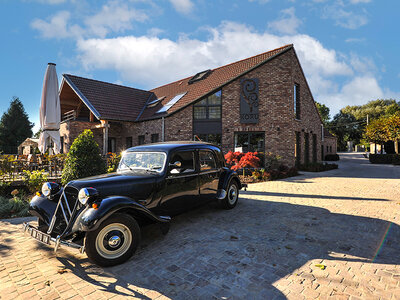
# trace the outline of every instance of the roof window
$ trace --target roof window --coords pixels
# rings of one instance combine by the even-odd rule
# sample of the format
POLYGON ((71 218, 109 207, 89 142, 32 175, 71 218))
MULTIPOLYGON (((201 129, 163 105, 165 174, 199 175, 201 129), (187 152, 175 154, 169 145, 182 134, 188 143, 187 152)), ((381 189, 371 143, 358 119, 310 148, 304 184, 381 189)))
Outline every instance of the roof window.
POLYGON ((147 104, 148 109, 149 108, 154 107, 160 102, 164 99, 165 99, 165 96, 161 97, 157 99, 153 100, 147 104))
POLYGON ((188 81, 188 84, 192 84, 193 83, 201 80, 204 79, 209 76, 212 71, 209 69, 210 70, 206 70, 198 73, 194 76, 188 81))
POLYGON ((185 95, 186 95, 187 92, 186 92, 179 94, 174 97, 164 106, 155 113, 164 113, 166 112, 177 102, 185 95))

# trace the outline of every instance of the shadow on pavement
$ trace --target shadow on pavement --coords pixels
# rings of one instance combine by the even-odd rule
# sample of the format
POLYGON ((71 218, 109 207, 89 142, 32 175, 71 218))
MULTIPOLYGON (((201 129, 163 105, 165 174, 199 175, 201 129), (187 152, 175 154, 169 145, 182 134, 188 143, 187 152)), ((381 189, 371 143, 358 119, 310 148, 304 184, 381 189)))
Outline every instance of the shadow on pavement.
MULTIPOLYGON (((262 201, 242 197, 236 208, 228 211, 216 209, 212 204, 173 218, 170 231, 165 237, 160 233, 157 226, 151 225, 142 229, 142 243, 140 248, 131 260, 121 265, 104 269, 90 264, 87 259, 80 259, 64 251, 58 254, 58 260, 71 272, 82 279, 97 286, 102 290, 118 295, 148 299, 152 298, 139 292, 131 286, 155 291, 174 299, 225 297, 262 299, 285 298, 284 294, 273 286, 274 282, 308 264, 310 260, 319 259, 324 260, 329 265, 329 261, 359 262, 396 265, 400 264, 400 227, 396 224, 380 219, 333 213, 323 208, 272 201, 262 201)), ((48 247, 40 246, 41 251, 53 251, 48 247)), ((286 198, 292 195, 283 194, 286 198)))
POLYGON ((390 201, 390 200, 379 198, 366 198, 358 197, 336 196, 319 195, 309 194, 295 194, 287 193, 267 192, 251 191, 247 191, 242 193, 245 195, 256 195, 268 197, 274 197, 295 198, 307 198, 324 199, 345 200, 350 200, 369 201, 390 201))

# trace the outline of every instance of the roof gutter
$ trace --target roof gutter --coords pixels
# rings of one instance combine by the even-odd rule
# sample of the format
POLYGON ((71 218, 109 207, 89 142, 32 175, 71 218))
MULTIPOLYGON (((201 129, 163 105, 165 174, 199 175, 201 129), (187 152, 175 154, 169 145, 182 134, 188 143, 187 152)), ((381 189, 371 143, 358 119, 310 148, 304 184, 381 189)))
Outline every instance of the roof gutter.
POLYGON ((65 80, 71 88, 78 96, 81 100, 88 108, 99 121, 101 117, 100 113, 94 108, 94 107, 90 102, 81 92, 72 81, 66 74, 63 74, 63 81, 62 86, 65 80))

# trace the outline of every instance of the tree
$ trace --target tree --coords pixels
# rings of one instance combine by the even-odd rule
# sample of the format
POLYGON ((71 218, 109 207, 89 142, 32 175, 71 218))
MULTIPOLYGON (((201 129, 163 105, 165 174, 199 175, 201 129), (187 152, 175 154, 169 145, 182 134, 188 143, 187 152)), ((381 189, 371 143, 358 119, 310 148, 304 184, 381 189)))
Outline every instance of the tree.
POLYGON ((363 105, 355 106, 347 106, 341 110, 342 113, 353 115, 357 121, 362 121, 360 120, 366 121, 368 116, 370 120, 377 119, 382 116, 391 115, 397 111, 400 111, 400 104, 393 99, 376 99, 378 100, 373 100, 363 105))
POLYGON ((344 113, 341 111, 340 113, 336 114, 331 122, 327 128, 337 137, 338 141, 338 150, 342 151, 346 150, 348 141, 355 141, 357 145, 362 137, 363 128, 360 122, 356 120, 354 116, 350 114, 344 113))
POLYGON ((62 184, 65 184, 72 180, 106 173, 106 162, 101 158, 100 149, 97 143, 95 142, 93 134, 91 130, 86 130, 78 136, 73 142, 67 155, 64 168, 62 172, 62 184))
POLYGON ((381 117, 381 118, 373 120, 366 126, 365 133, 366 139, 370 142, 374 143, 375 145, 379 144, 383 144, 384 142, 388 140, 388 134, 385 117, 381 117))
POLYGON ((10 103, 8 110, 2 116, 0 122, 0 152, 8 153, 13 154, 17 153, 17 149, 18 145, 22 143, 25 139, 32 136, 32 128, 34 124, 30 122, 27 113, 26 113, 22 103, 17 97, 14 97, 10 103))
POLYGON ((327 126, 329 124, 330 114, 330 109, 325 105, 315 101, 315 103, 321 118, 324 125, 325 126, 327 126))
POLYGON ((388 140, 393 141, 394 141, 395 151, 395 153, 399 154, 398 143, 400 140, 400 113, 399 111, 388 117, 387 118, 387 122, 386 127, 388 132, 387 135, 388 140))

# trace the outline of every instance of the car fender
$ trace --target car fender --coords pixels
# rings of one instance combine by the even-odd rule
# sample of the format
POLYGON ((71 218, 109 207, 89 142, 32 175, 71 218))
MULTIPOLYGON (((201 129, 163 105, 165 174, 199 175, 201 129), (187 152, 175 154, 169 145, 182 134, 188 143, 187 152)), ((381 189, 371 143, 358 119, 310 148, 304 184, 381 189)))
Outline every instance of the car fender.
POLYGON ((234 171, 227 168, 224 168, 220 176, 219 184, 218 188, 217 197, 219 199, 224 199, 226 195, 227 191, 228 188, 231 181, 234 180, 237 182, 239 190, 240 189, 244 186, 241 183, 239 178, 237 172, 234 171))
POLYGON ((52 217, 56 209, 58 201, 53 201, 42 195, 39 196, 35 195, 30 202, 29 207, 28 209, 30 214, 36 216, 44 222, 45 224, 49 225, 52 217))
POLYGON ((162 223, 166 223, 170 221, 170 217, 166 216, 160 216, 156 215, 144 206, 128 197, 120 196, 113 196, 105 198, 101 201, 96 209, 91 207, 89 207, 82 212, 77 218, 75 222, 74 227, 72 231, 91 231, 95 230, 99 227, 101 223, 114 213, 123 211, 128 213, 133 212, 138 213, 143 216, 155 222, 162 223))

